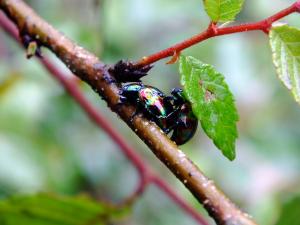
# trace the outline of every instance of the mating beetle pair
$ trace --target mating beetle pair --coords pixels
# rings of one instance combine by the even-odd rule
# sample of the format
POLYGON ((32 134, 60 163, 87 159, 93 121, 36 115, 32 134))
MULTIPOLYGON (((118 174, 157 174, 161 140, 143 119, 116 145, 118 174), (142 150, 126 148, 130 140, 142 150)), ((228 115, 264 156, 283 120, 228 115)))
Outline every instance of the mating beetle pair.
POLYGON ((122 103, 130 102, 128 103, 134 104, 138 107, 138 111, 141 110, 147 118, 153 121, 167 134, 173 131, 171 138, 177 145, 181 145, 185 143, 193 137, 197 128, 198 122, 192 111, 191 104, 184 98, 182 90, 178 88, 173 89, 170 96, 166 96, 163 92, 156 88, 151 86, 140 83, 131 83, 123 86, 120 93, 122 103))

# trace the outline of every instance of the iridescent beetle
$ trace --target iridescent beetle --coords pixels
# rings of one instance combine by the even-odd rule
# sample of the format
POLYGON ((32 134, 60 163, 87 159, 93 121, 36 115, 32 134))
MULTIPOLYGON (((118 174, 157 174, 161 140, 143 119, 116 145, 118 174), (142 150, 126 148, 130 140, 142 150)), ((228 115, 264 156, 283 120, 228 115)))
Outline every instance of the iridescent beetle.
POLYGON ((136 105, 144 114, 147 118, 153 121, 168 135, 172 130, 171 140, 175 141, 177 145, 182 145, 192 138, 197 128, 198 122, 197 118, 193 114, 191 106, 189 102, 185 100, 181 89, 177 88, 172 91, 170 96, 166 96, 163 92, 156 88, 151 86, 140 83, 131 83, 123 86, 120 93, 122 103, 123 102, 129 102, 136 105))
POLYGON ((145 116, 149 119, 155 122, 165 133, 169 133, 169 128, 168 119, 170 115, 172 115, 173 110, 173 106, 169 100, 165 95, 165 94, 158 89, 154 87, 142 84, 143 83, 132 83, 123 86, 120 93, 122 103, 123 102, 129 102, 136 105, 138 107, 138 111, 140 110, 144 112, 145 116))

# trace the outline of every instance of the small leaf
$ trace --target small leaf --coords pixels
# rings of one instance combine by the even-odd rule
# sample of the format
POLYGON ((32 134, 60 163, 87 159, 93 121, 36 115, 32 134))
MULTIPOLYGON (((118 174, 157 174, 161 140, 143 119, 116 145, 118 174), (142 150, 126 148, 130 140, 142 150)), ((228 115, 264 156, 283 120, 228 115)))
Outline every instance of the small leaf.
POLYGON ((211 65, 205 64, 198 60, 190 56, 186 57, 182 55, 180 58, 179 69, 181 76, 181 83, 184 88, 184 92, 188 100, 191 102, 194 113, 200 121, 203 129, 206 133, 213 141, 216 146, 222 151, 225 156, 231 160, 235 159, 235 141, 238 135, 237 130, 236 123, 238 120, 238 116, 233 97, 226 83, 225 83, 223 75, 217 72, 211 65))
POLYGON ((270 33, 270 42, 273 55, 273 61, 277 69, 277 72, 280 79, 284 84, 292 93, 296 101, 300 104, 300 30, 296 28, 286 25, 283 26, 273 27, 270 33))
POLYGON ((121 209, 117 209, 107 204, 94 201, 86 197, 60 197, 52 195, 40 194, 32 196, 13 197, 6 200, 0 201, 0 225, 21 225, 19 224, 27 225, 81 225, 85 224, 96 225, 108 224, 112 219, 117 217, 122 214, 121 209))
POLYGON ((207 13, 213 22, 223 22, 234 21, 237 14, 241 11, 244 1, 245 0, 203 0, 204 2, 205 9, 207 13))

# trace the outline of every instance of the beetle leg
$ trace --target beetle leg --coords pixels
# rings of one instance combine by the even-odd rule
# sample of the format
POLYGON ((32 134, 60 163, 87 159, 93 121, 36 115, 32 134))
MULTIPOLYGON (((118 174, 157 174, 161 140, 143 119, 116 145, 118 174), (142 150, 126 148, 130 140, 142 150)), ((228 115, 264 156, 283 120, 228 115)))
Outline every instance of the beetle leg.
MULTIPOLYGON (((139 114, 142 109, 141 105, 140 104, 137 104, 137 107, 135 112, 131 115, 130 119, 130 123, 133 123, 133 121, 136 115, 137 116, 139 114)), ((139 103, 139 101, 137 102, 139 103)))
MULTIPOLYGON (((180 112, 181 106, 176 106, 175 109, 166 116, 166 119, 168 123, 171 123, 171 125, 168 124, 167 128, 161 129, 167 134, 169 133, 178 126, 180 122, 178 120, 178 113, 180 112)), ((173 97, 171 96, 166 96, 168 97, 167 102, 169 99, 173 100, 173 97)))
POLYGON ((175 122, 170 126, 168 128, 162 129, 167 135, 169 133, 179 125, 179 122, 177 121, 175 122))
POLYGON ((130 123, 133 123, 133 121, 136 115, 137 116, 139 113, 137 109, 131 116, 130 119, 130 123))
POLYGON ((176 117, 179 115, 177 115, 178 109, 177 109, 172 112, 166 117, 167 121, 172 121, 172 123, 169 127, 168 125, 167 128, 163 128, 161 129, 165 132, 164 133, 168 134, 169 133, 179 125, 179 122, 176 117))
POLYGON ((120 94, 119 99, 119 103, 122 104, 126 102, 127 98, 124 96, 120 94))
POLYGON ((164 104, 169 104, 170 106, 173 105, 174 99, 174 97, 172 96, 166 96, 166 98, 165 96, 163 100, 164 104))
POLYGON ((126 103, 127 99, 124 95, 123 97, 123 90, 120 90, 119 93, 119 100, 116 105, 116 107, 119 107, 126 103))

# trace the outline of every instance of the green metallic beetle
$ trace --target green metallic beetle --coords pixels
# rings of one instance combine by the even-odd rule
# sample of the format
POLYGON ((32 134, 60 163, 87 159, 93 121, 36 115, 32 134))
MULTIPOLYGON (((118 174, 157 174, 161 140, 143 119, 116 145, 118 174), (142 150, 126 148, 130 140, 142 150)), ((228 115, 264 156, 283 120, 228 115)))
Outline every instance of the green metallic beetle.
POLYGON ((128 102, 137 106, 139 111, 140 109, 148 119, 153 121, 168 135, 172 130, 171 140, 175 141, 177 145, 181 145, 185 143, 193 137, 197 128, 198 122, 197 118, 194 115, 190 103, 184 98, 182 90, 178 88, 172 90, 171 96, 166 96, 163 92, 156 88, 151 86, 140 83, 131 83, 123 86, 120 93, 122 103, 128 102))

